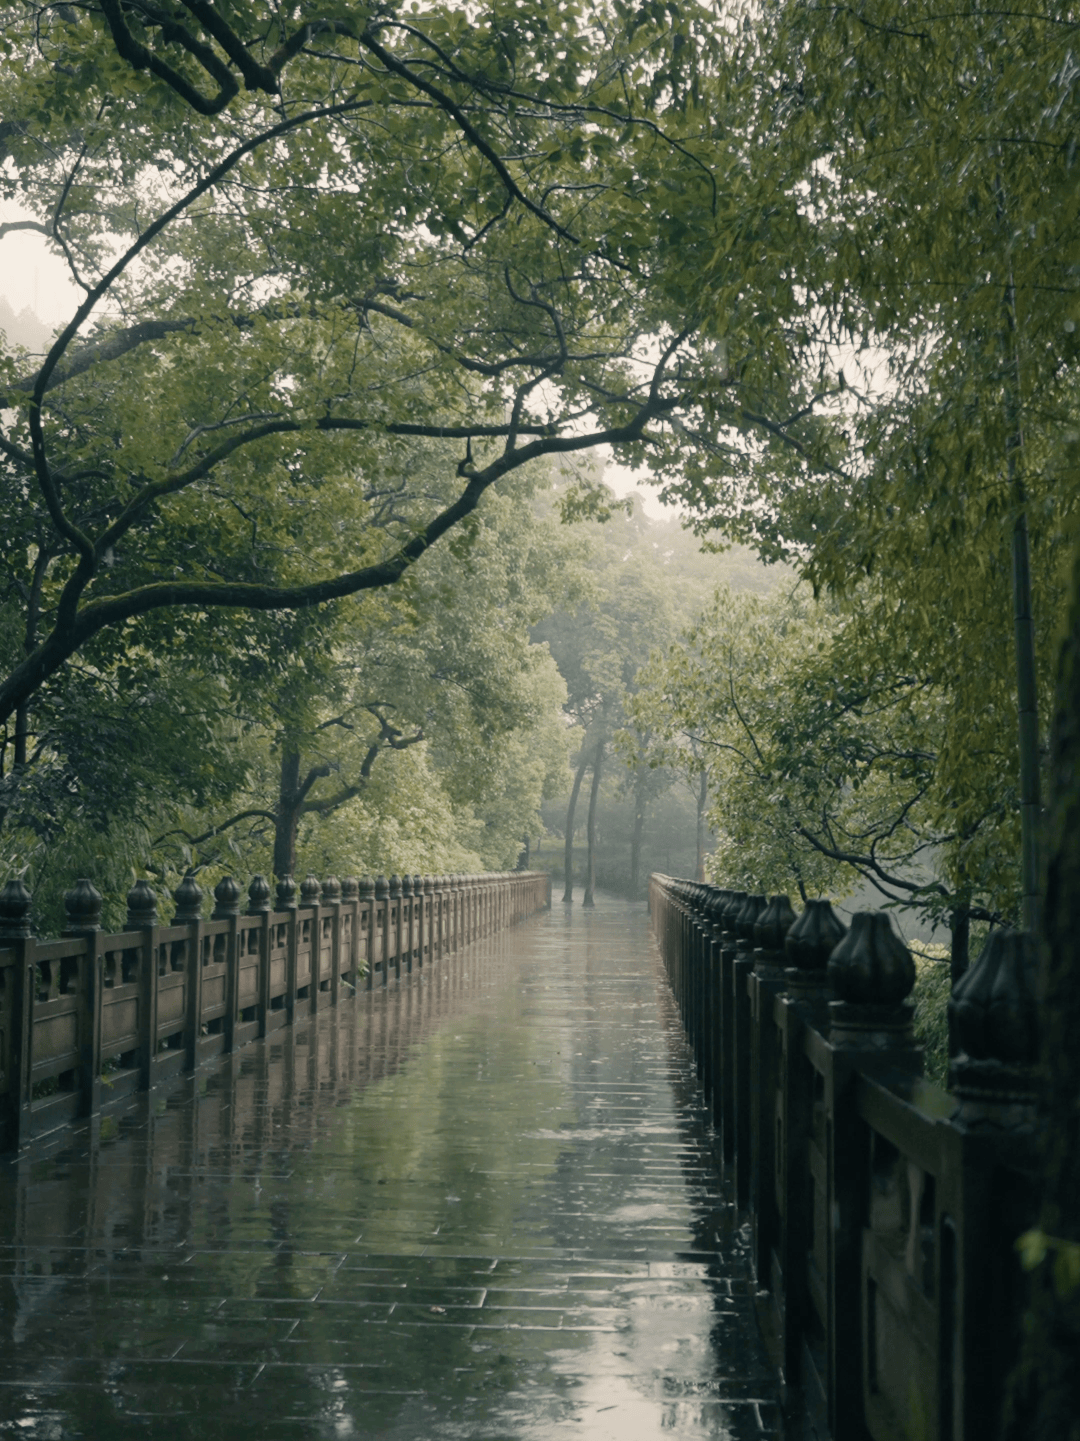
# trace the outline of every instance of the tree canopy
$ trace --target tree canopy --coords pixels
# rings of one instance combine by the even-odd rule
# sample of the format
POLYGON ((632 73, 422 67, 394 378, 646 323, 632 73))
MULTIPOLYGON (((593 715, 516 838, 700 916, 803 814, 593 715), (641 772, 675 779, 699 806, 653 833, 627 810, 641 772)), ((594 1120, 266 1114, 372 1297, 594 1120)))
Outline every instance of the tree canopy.
POLYGON ((169 11, 117 5, 9 7, 2 21, 2 190, 63 255, 85 298, 39 364, 9 356, 0 378, 6 409, 3 436, 9 650, 0 684, 0 721, 12 717, 77 652, 108 631, 122 650, 143 618, 166 609, 182 629, 213 606, 268 611, 318 604, 393 583, 502 478, 530 460, 614 444, 632 461, 654 451, 670 466, 691 450, 697 391, 717 363, 687 297, 720 211, 714 140, 701 85, 719 50, 710 13, 693 7, 597 8, 585 27, 575 6, 363 8, 316 20, 255 4, 224 9, 186 1, 169 11), (410 481, 401 457, 422 437, 456 442, 447 486, 437 496, 410 481), (391 493, 382 480, 388 465, 401 479, 391 493))

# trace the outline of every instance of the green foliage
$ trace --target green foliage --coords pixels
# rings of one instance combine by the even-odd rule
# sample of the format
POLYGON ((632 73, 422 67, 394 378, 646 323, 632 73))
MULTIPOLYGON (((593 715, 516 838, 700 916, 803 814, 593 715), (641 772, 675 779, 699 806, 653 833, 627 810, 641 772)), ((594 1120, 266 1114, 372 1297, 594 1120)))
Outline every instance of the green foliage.
MULTIPOLYGON (((576 8, 530 4, 471 13, 440 5, 404 17, 349 7, 281 42, 283 17, 259 3, 217 14, 214 41, 229 53, 206 70, 207 45, 180 22, 111 11, 9 7, 0 21, 3 196, 24 206, 88 294, 41 367, 4 364, 3 506, 16 647, 0 680, 0 717, 10 717, 95 637, 108 632, 118 653, 131 643, 125 626, 161 609, 188 611, 177 628, 194 633, 215 606, 278 612, 392 584, 438 539, 473 513, 481 496, 530 460, 611 445, 632 465, 648 459, 669 474, 699 450, 698 392, 718 360, 686 305, 715 230, 719 194, 706 81, 723 61, 725 44, 707 7, 595 8, 585 28, 576 8), (423 437, 443 442, 441 485, 428 489, 408 465, 409 447, 423 437)), ((734 155, 726 159, 728 205, 756 207, 760 197, 734 155)))
POLYGON ((1034 1271, 1050 1258, 1053 1289, 1059 1300, 1066 1301, 1080 1292, 1080 1242, 1051 1236, 1036 1228, 1027 1231, 1018 1238, 1016 1244, 1024 1271, 1034 1271))
POLYGON ((948 1041, 947 1006, 951 992, 951 982, 948 947, 923 943, 913 948, 916 971, 916 983, 910 998, 914 1004, 914 1028, 917 1041, 925 1048, 925 1072, 928 1079, 943 1089, 947 1087, 949 1054, 948 1041))
MULTIPOLYGON (((893 777, 919 796, 917 832, 932 842, 946 910, 955 902, 1013 919, 1018 908, 1020 777, 1016 728, 1017 662, 1013 653, 1013 544, 1020 526, 1030 534, 1034 596, 1035 706, 1048 713, 1050 656, 1063 598, 1062 573, 1078 495, 1075 451, 1078 201, 1074 172, 1075 26, 1064 18, 1041 12, 974 11, 945 16, 929 6, 889 0, 882 6, 767 6, 758 25, 760 106, 751 128, 759 150, 774 155, 788 285, 799 298, 797 320, 781 306, 773 315, 775 352, 801 371, 802 401, 785 433, 743 442, 744 472, 674 479, 669 489, 689 506, 699 529, 753 543, 765 556, 787 555, 818 591, 845 598, 843 642, 830 656, 840 708, 857 692, 885 698, 894 684, 908 687, 905 753, 924 752, 923 776, 893 777)), ((772 354, 758 333, 733 324, 741 272, 729 245, 718 250, 701 279, 730 374, 752 372, 772 354)), ((761 266, 777 248, 771 233, 761 243, 761 266)))

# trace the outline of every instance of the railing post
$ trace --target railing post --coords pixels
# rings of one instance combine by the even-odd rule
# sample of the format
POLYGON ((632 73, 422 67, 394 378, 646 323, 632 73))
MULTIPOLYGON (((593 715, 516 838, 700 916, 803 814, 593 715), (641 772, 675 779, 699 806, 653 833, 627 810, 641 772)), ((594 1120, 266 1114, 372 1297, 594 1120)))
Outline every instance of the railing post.
POLYGON ((84 964, 79 967, 78 1054, 77 1080, 80 1115, 95 1116, 100 1112, 101 1087, 101 1036, 103 973, 100 920, 103 898, 90 881, 83 877, 65 894, 64 903, 68 922, 63 935, 85 938, 84 964))
POLYGON ((226 949, 226 988, 224 1026, 224 1052, 231 1053, 235 1045, 235 1030, 238 1018, 239 990, 239 964, 238 931, 242 893, 239 884, 229 875, 219 881, 214 891, 215 905, 210 919, 217 921, 224 920, 229 924, 226 949))
POLYGON ((300 910, 310 910, 310 958, 308 1010, 313 1016, 320 1009, 320 993, 322 974, 322 912, 320 903, 321 885, 318 877, 309 872, 300 886, 300 910))
POLYGON ((260 918, 257 1004, 258 1036, 264 1039, 268 1032, 268 1018, 271 1008, 270 923, 270 886, 261 874, 253 877, 248 890, 247 916, 260 918))
POLYGON ((423 890, 423 877, 417 873, 411 877, 413 893, 410 928, 410 970, 414 967, 423 970, 423 925, 424 913, 423 890))
POLYGON ((286 1024, 293 1025, 295 1017, 298 965, 298 921, 297 888, 293 877, 287 874, 276 882, 276 912, 288 914, 286 937, 285 996, 286 1024))
POLYGON ((185 1051, 185 1068, 193 1072, 198 1066, 199 1041, 201 1033, 202 991, 202 909, 203 893, 196 880, 194 871, 190 867, 184 878, 173 893, 173 899, 176 907, 173 919, 173 926, 187 925, 188 933, 185 943, 184 967, 186 990, 186 1013, 184 1033, 185 1051))
POLYGON ((157 895, 144 878, 134 884, 127 894, 128 911, 125 924, 127 930, 141 932, 140 947, 137 1062, 140 1090, 149 1090, 152 1084, 153 1060, 156 1048, 158 1001, 157 929, 158 925, 157 895))
POLYGON ((342 884, 336 876, 329 876, 323 881, 321 889, 321 903, 324 913, 328 911, 331 924, 331 969, 329 989, 331 1008, 338 1006, 341 974, 341 938, 342 884))
POLYGON ((32 897, 21 877, 7 882, 0 893, 0 947, 13 953, 13 960, 5 978, 8 982, 7 1055, 2 1058, 3 1068, 7 1074, 7 1088, 5 1121, 6 1143, 15 1150, 30 1138, 31 1105, 32 1015, 34 996, 34 958, 35 944, 29 920, 32 897))
POLYGON ((365 981, 366 989, 370 991, 374 988, 374 980, 376 965, 379 960, 377 948, 378 935, 376 889, 375 879, 365 874, 359 881, 358 888, 360 908, 366 918, 361 927, 361 934, 365 937, 363 954, 361 958, 366 963, 367 971, 365 981))
MULTIPOLYGON (((810 900, 785 938, 787 994, 779 1000, 780 1045, 778 1091, 779 1106, 778 1203, 779 1208, 778 1265, 771 1281, 781 1330, 782 1362, 787 1378, 798 1378, 804 1369, 803 1349, 809 1335, 811 1308, 809 1270, 813 1239, 810 1207, 807 1203, 808 1185, 815 1185, 811 1151, 817 1074, 806 1055, 807 1034, 812 1028, 820 1037, 828 1034, 828 1003, 834 996, 825 973, 829 956, 847 932, 827 900, 810 900)), ((821 1143, 825 1141, 823 1121, 821 1143)))
POLYGON ((1016 1177, 1036 1175, 1041 1137, 1037 1118, 1039 1041, 1036 944, 1028 932, 1003 929, 993 931, 976 961, 954 987, 949 1004, 951 1030, 960 1047, 950 1064, 950 1090, 960 1105, 952 1125, 961 1133, 962 1183, 953 1221, 951 1268, 943 1255, 940 1267, 942 1290, 951 1282, 951 1355, 942 1358, 942 1391, 951 1416, 955 1441, 976 1441, 993 1434, 1002 1410, 1005 1377, 1015 1364, 1008 1326, 1001 1321, 1015 1311, 1015 1260, 1011 1273, 986 1266, 986 1254, 1015 1256, 1016 1233, 1038 1225, 1038 1192, 1016 1187, 1016 1177))
POLYGON ((772 1254, 777 1241, 778 1213, 776 1190, 776 1118, 779 1071, 779 1039, 774 1016, 774 1002, 785 988, 784 939, 796 918, 787 895, 774 895, 754 925, 753 969, 748 979, 751 1013, 751 1129, 750 1200, 753 1240, 752 1261, 759 1286, 770 1288, 772 1254))
MULTIPOLYGON (((399 963, 404 963, 405 975, 412 976, 412 931, 414 931, 415 913, 414 889, 412 889, 412 877, 407 872, 401 879, 401 953, 399 953, 399 963)), ((398 974, 401 974, 401 964, 398 964, 398 974)))
POLYGON ((734 1054, 734 1156, 736 1201, 740 1210, 748 1207, 750 1199, 751 1155, 751 1110, 754 1082, 752 1068, 752 1038, 753 1024, 749 984, 754 962, 754 926, 768 904, 764 895, 750 895, 736 917, 736 951, 732 965, 732 1007, 734 1054))
POLYGON ((707 1060, 707 969, 709 944, 708 929, 708 907, 711 900, 712 888, 704 883, 696 883, 694 893, 693 921, 694 925, 694 985, 693 992, 694 1030, 694 1049, 697 1077, 704 1090, 707 1060))
POLYGON ((437 877, 428 874, 424 879, 424 897, 425 943, 424 952, 426 959, 425 964, 433 965, 437 957, 436 928, 435 918, 437 913, 436 895, 437 877))
POLYGON ((434 959, 441 961, 446 953, 448 942, 448 898, 449 878, 443 874, 434 878, 434 895, 437 932, 437 942, 433 941, 434 959))
POLYGON ((737 949, 736 918, 748 899, 748 892, 735 890, 721 914, 722 938, 720 961, 719 992, 719 1097, 714 1112, 714 1122, 720 1131, 722 1155, 726 1166, 733 1166, 735 1156, 735 998, 733 968, 737 949))
POLYGON ((380 984, 385 988, 388 984, 389 957, 390 951, 390 916, 389 883, 386 877, 380 874, 374 881, 372 917, 372 944, 373 968, 376 957, 380 968, 381 979, 380 984))
POLYGON ((339 941, 340 951, 339 976, 349 975, 354 997, 360 986, 360 970, 363 962, 362 945, 362 933, 360 919, 359 879, 353 876, 341 880, 341 904, 340 919, 343 935, 347 933, 349 942, 339 941))
POLYGON ((401 977, 404 896, 402 878, 395 874, 388 879, 388 905, 389 909, 388 936, 392 933, 394 946, 395 978, 399 986, 401 977))
POLYGON ((720 988, 720 960, 722 949, 722 914, 731 894, 730 890, 713 888, 708 910, 706 979, 705 988, 706 1002, 705 1033, 706 1067, 704 1081, 704 1096, 715 1126, 719 1131, 720 1041, 721 997, 720 988))
POLYGON ((829 1003, 828 1069, 825 1079, 825 1104, 829 1131, 827 1207, 831 1230, 831 1254, 829 1258, 827 1360, 829 1423, 833 1441, 862 1441, 865 1431, 863 1396, 864 1350, 862 1280, 862 1233, 868 1219, 865 1213, 871 1182, 870 1133, 857 1114, 856 1068, 884 1064, 921 1075, 924 1055, 915 1042, 912 1027, 913 1007, 904 1002, 915 982, 915 966, 909 953, 893 932, 886 913, 864 911, 853 915, 851 930, 830 955, 826 974, 839 999, 829 1003))

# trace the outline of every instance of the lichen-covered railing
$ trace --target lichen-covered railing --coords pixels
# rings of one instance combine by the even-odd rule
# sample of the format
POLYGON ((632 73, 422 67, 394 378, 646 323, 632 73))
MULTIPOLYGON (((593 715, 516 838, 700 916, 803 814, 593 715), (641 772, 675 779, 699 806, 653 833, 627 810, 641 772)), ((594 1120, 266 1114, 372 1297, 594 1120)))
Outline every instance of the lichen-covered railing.
POLYGON ((11 1150, 80 1116, 94 1116, 201 1063, 364 989, 387 986, 550 904, 550 879, 545 873, 511 872, 494 874, 336 880, 307 876, 298 889, 290 877, 278 883, 274 904, 265 878, 254 877, 244 906, 240 886, 228 876, 215 887, 213 913, 205 920, 203 892, 190 872, 174 893, 175 913, 170 924, 160 923, 155 892, 142 880, 129 891, 126 930, 114 935, 100 931, 102 899, 89 880, 80 880, 64 899, 69 923, 62 940, 38 940, 27 921, 32 899, 22 881, 10 881, 0 892, 0 1146, 11 1150))
POLYGON ((957 1043, 948 1093, 924 1081, 907 998, 915 979, 913 961, 882 912, 858 913, 849 933, 826 901, 811 901, 797 920, 787 898, 756 896, 654 875, 649 883, 652 921, 696 1060, 724 1165, 732 1170, 738 1204, 750 1212, 754 1274, 786 1385, 799 1390, 819 1436, 844 1441, 983 1441, 999 1432, 1004 1382, 1018 1348, 1023 1286, 1015 1242, 1035 1220, 1034 955, 1029 937, 1000 930, 954 992, 949 1015, 957 1043))

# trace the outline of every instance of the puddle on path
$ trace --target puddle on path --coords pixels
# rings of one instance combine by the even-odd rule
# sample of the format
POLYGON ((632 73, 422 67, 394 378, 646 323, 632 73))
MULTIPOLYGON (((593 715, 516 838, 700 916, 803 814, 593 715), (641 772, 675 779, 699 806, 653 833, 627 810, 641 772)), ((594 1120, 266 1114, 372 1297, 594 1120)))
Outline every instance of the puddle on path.
POLYGON ((144 1436, 257 1441, 267 1438, 390 1438, 394 1441, 645 1441, 777 1437, 777 1398, 756 1333, 730 1199, 715 1175, 685 1049, 641 907, 603 899, 593 913, 563 906, 473 948, 410 987, 370 997, 282 1033, 123 1117, 109 1141, 76 1132, 62 1151, 6 1164, 0 1176, 0 1436, 120 1441, 144 1436))

